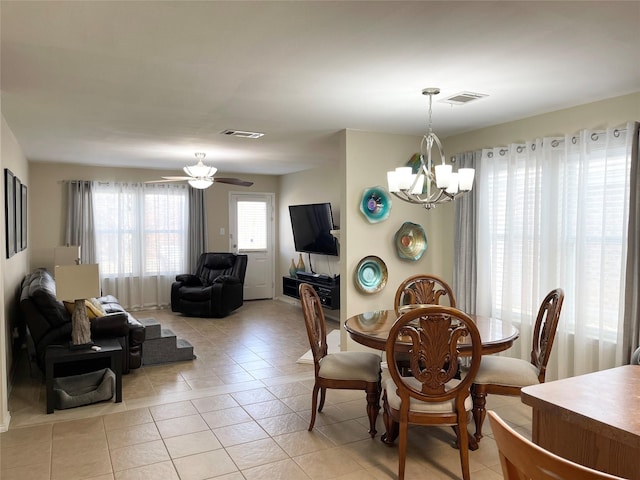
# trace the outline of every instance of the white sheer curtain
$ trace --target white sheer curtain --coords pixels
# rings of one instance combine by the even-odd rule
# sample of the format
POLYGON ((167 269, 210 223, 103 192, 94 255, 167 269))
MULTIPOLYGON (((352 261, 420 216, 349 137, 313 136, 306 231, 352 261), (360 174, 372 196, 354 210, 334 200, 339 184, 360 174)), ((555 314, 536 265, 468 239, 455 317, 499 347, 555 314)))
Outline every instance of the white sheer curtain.
POLYGON ((564 288, 565 297, 560 323, 547 372, 547 379, 562 378, 612 367, 624 363, 622 350, 625 264, 626 259, 629 186, 633 123, 622 127, 601 132, 582 131, 572 136, 538 139, 529 143, 483 150, 479 181, 481 192, 478 213, 478 277, 477 312, 512 322, 521 330, 520 341, 507 354, 529 360, 533 326, 539 305, 547 292, 556 287, 564 288))
POLYGON ((188 201, 188 187, 183 185, 108 183, 96 182, 93 189, 94 211, 97 251, 96 260, 100 265, 103 293, 115 295, 125 309, 132 309, 162 307, 170 304, 170 287, 176 275, 187 271, 188 201))

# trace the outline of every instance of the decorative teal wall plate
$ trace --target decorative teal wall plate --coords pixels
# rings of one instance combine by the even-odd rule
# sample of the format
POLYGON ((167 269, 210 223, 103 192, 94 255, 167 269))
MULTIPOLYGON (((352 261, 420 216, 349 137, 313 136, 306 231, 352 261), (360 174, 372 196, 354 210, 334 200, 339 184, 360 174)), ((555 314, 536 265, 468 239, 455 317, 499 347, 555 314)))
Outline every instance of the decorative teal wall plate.
POLYGON ((384 220, 388 218, 390 211, 392 202, 385 188, 381 186, 377 186, 371 188, 365 189, 360 204, 360 210, 365 216, 370 223, 376 223, 384 220))
POLYGON ((355 273, 355 283, 357 288, 363 293, 369 294, 379 292, 385 287, 388 277, 388 273, 386 265, 383 260, 376 256, 366 256, 357 265, 355 273))
POLYGON ((397 252, 399 257, 405 259, 415 261, 421 258, 427 247, 427 240, 425 232, 422 226, 411 222, 405 222, 395 234, 395 243, 397 252))

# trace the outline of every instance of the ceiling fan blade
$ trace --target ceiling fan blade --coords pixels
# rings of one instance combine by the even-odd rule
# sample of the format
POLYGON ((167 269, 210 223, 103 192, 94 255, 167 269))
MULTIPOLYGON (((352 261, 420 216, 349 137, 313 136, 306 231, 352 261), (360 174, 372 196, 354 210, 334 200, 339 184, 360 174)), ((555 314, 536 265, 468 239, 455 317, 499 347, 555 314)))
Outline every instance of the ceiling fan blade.
POLYGON ((214 183, 223 183, 235 185, 240 186, 244 186, 248 187, 253 185, 253 182, 241 180, 242 179, 232 178, 224 178, 214 177, 214 183))
POLYGON ((146 184, 163 183, 168 183, 172 182, 183 181, 183 179, 165 179, 161 180, 157 180, 147 181, 143 182, 146 184))
POLYGON ((165 180, 174 181, 186 180, 190 180, 194 178, 195 177, 185 176, 165 176, 161 177, 165 180))

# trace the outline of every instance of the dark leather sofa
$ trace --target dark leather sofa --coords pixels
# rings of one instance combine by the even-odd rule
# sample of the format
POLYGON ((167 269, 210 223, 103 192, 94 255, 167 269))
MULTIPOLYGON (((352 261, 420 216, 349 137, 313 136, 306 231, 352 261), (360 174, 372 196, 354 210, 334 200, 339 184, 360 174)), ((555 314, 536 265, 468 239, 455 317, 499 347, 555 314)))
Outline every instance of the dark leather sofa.
MULTIPOLYGON (((21 286, 20 307, 33 344, 36 363, 44 373, 44 354, 48 345, 67 345, 71 338, 71 316, 62 302, 56 299, 55 280, 48 270, 40 268, 29 274, 23 280, 21 286)), ((145 328, 140 322, 122 308, 115 297, 110 295, 97 298, 108 315, 91 319, 91 332, 92 340, 97 341, 101 338, 118 338, 123 349, 123 373, 127 373, 132 369, 139 368, 142 364, 142 350, 145 337, 145 328)))
POLYGON ((171 303, 172 311, 192 316, 205 317, 225 317, 233 311, 243 305, 243 292, 245 276, 247 265, 247 255, 228 253, 211 252, 202 254, 199 259, 195 274, 183 274, 177 276, 171 290, 171 303))

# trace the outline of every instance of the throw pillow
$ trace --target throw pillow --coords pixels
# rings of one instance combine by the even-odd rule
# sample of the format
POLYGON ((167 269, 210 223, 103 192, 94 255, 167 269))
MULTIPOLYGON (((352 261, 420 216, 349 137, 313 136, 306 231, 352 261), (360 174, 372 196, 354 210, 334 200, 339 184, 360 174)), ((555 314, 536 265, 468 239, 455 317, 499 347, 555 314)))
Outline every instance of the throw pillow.
MULTIPOLYGON (((90 320, 92 320, 98 317, 104 316, 104 314, 93 305, 89 300, 85 300, 85 306, 87 311, 87 315, 90 320)), ((64 305, 68 312, 72 315, 75 308, 75 302, 63 301, 64 305)))

